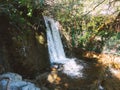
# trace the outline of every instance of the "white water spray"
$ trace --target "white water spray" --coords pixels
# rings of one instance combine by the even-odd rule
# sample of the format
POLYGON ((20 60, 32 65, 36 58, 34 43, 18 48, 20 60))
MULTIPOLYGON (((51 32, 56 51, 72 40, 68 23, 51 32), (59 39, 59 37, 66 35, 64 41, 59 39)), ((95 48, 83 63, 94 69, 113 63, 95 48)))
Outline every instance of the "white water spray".
POLYGON ((54 63, 63 64, 64 70, 63 68, 63 72, 70 76, 74 77, 78 76, 76 77, 81 77, 82 75, 81 71, 83 68, 83 66, 79 65, 76 64, 75 59, 72 59, 66 58, 62 43, 60 36, 59 31, 57 24, 57 22, 53 20, 53 19, 46 16, 44 16, 44 18, 47 30, 46 33, 47 31, 47 36, 48 48, 51 65, 52 64, 54 63))

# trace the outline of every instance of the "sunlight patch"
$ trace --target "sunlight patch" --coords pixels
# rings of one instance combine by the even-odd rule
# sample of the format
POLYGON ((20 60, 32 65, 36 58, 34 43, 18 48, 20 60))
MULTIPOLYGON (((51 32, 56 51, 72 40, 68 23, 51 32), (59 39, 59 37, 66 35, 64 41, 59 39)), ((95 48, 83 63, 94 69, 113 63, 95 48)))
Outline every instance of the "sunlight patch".
POLYGON ((120 80, 120 70, 117 70, 113 68, 110 68, 110 71, 112 74, 113 75, 120 80))

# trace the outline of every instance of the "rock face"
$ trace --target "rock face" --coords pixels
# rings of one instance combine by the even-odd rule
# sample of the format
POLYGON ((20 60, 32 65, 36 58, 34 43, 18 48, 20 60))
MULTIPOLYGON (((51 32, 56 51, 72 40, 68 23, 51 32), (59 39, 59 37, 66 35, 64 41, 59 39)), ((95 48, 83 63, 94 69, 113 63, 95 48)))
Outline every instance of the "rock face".
POLYGON ((36 87, 33 83, 22 81, 22 77, 20 75, 13 73, 8 73, 0 75, 0 80, 1 78, 0 83, 0 90, 40 90, 40 88, 36 87))
MULTIPOLYGON (((0 14, 0 74, 1 73, 5 71, 6 72, 12 72, 10 71, 21 74, 24 77, 30 78, 34 78, 36 74, 43 72, 45 69, 49 67, 49 63, 48 52, 46 43, 45 28, 39 28, 39 34, 37 29, 36 31, 28 26, 26 26, 26 29, 30 29, 25 31, 21 30, 18 30, 13 26, 10 24, 10 21, 8 17, 3 14, 0 14), (2 69, 1 68, 4 68, 4 70, 2 69)), ((41 23, 41 26, 44 26, 43 23, 41 23)), ((43 20, 42 22, 44 22, 43 20)))

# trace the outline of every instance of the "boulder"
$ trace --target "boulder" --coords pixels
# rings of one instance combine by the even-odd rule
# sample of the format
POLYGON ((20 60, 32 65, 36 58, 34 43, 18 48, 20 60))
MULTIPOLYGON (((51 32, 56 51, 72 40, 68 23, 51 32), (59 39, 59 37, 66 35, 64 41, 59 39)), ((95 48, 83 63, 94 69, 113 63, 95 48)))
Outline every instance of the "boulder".
POLYGON ((33 83, 27 82, 22 80, 22 76, 18 75, 20 74, 12 73, 6 73, 1 75, 0 76, 0 90, 42 90, 40 88, 36 87, 33 83))

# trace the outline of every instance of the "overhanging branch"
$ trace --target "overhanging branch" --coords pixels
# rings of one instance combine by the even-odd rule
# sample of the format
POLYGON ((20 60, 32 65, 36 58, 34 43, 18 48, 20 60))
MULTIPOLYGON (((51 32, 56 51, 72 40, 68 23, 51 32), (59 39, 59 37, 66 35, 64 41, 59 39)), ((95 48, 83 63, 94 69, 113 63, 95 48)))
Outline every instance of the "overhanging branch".
POLYGON ((83 15, 86 16, 87 15, 94 10, 103 3, 106 1, 104 0, 102 1, 98 4, 91 10, 89 11, 85 14, 83 15))

